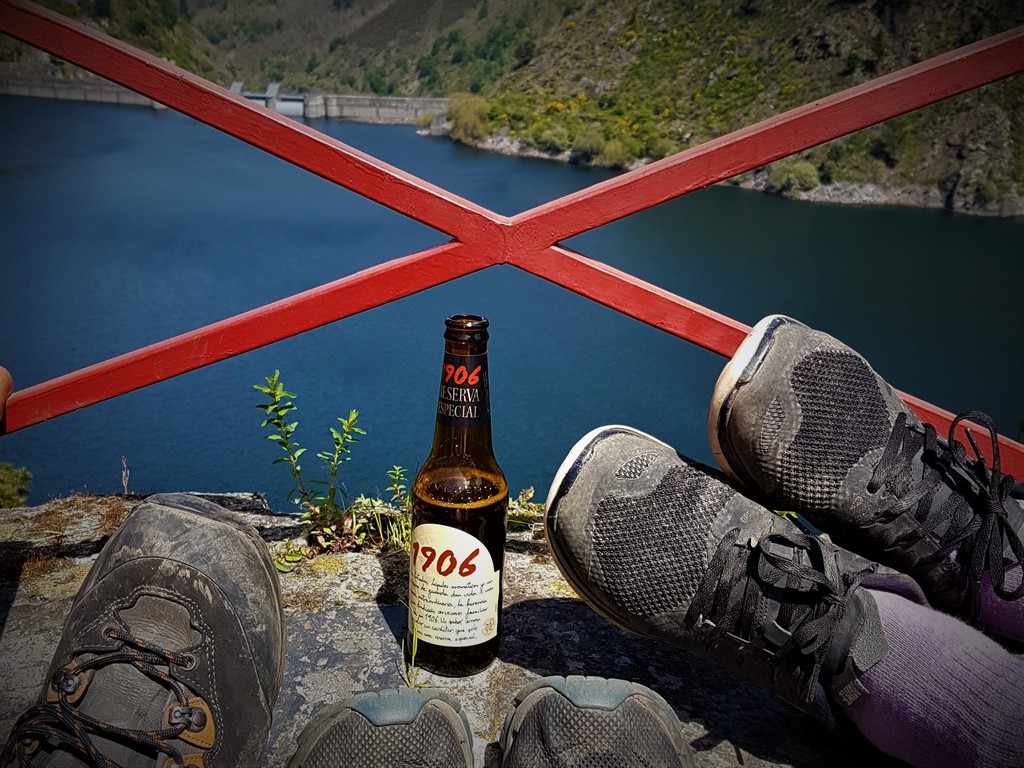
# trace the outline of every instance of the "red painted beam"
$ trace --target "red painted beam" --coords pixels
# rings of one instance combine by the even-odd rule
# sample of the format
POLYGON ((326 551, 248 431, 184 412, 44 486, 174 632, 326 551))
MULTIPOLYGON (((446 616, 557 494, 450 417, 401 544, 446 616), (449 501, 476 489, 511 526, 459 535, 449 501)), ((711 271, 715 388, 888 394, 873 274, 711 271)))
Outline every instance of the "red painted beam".
POLYGON ((520 268, 654 327, 730 358, 749 330, 748 326, 607 265, 560 246, 554 246, 547 249, 520 250, 512 263, 520 268))
POLYGON ((533 249, 558 242, 687 193, 724 180, 795 153, 999 79, 1024 72, 1024 27, 1019 27, 770 118, 646 166, 537 207, 513 218, 514 240, 510 255, 515 260, 521 242, 533 249))
MULTIPOLYGON (((561 247, 557 246, 535 251, 519 251, 514 265, 596 302, 730 359, 749 330, 748 326, 607 265, 561 247)), ((955 417, 952 413, 901 391, 900 395, 922 420, 933 425, 942 437, 946 436, 955 417)), ((1002 472, 1024 479, 1024 445, 1000 434, 999 439, 1002 472)), ((986 459, 991 463, 993 456, 985 428, 973 426, 972 430, 986 459)), ((968 446, 962 423, 957 430, 957 438, 968 446)))
POLYGON ((441 284, 492 265, 463 244, 451 243, 376 266, 302 293, 13 393, 7 405, 6 428, 8 433, 281 340, 441 284))
MULTIPOLYGON (((949 432, 949 428, 955 418, 954 414, 904 392, 899 392, 900 396, 921 419, 934 427, 940 438, 945 439, 949 432)), ((1024 445, 1003 435, 998 435, 1002 473, 1013 476, 1017 479, 1024 480, 1024 445)), ((992 467, 993 455, 988 429, 969 422, 960 422, 955 433, 955 438, 967 448, 968 456, 974 455, 965 433, 965 428, 969 426, 987 463, 992 467)))
MULTIPOLYGON (((470 249, 454 244, 409 256, 322 287, 16 393, 9 403, 8 432, 273 342, 497 263, 508 262, 718 353, 731 356, 746 326, 617 271, 553 245, 561 240, 801 150, 983 84, 1024 70, 1024 28, 1005 33, 770 119, 623 176, 508 219, 412 176, 180 69, 54 13, 28 3, 0 0, 0 30, 151 98, 414 219, 461 239, 470 249), (396 293, 387 285, 400 274, 407 280, 396 293), (353 301, 339 309, 342 296, 353 301), (439 262, 451 256, 462 261, 439 262)), ((1024 476, 1024 446, 1005 440, 1003 458, 1006 470, 1024 476)), ((916 410, 942 430, 953 416, 915 398, 907 398, 916 410)))
POLYGON ((148 97, 400 213, 466 242, 480 238, 494 240, 494 236, 486 231, 506 222, 506 218, 383 162, 156 57, 35 4, 13 0, 0 0, 0 31, 148 97))

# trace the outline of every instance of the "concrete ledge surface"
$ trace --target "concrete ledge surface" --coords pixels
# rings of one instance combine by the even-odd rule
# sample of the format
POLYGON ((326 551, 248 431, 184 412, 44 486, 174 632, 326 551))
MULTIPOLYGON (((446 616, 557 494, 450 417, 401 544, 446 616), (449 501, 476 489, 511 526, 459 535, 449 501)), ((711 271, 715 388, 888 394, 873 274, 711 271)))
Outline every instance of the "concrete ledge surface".
MULTIPOLYGON (((421 671, 418 680, 442 687, 462 703, 473 729, 477 767, 495 768, 501 764, 497 742, 505 714, 519 688, 538 676, 576 674, 623 678, 645 684, 664 696, 679 716, 701 766, 895 766, 860 739, 837 736, 761 688, 743 682, 722 667, 618 630, 591 611, 561 578, 538 531, 510 534, 506 557, 503 647, 498 661, 480 675, 457 679, 433 677, 421 671)), ((285 605, 287 644, 285 682, 275 708, 273 726, 264 761, 265 768, 283 768, 294 751, 296 737, 318 709, 364 690, 402 687, 401 640, 405 630, 405 601, 408 558, 405 554, 345 553, 321 556, 280 577, 285 605)), ((5 557, 0 598, 0 729, 5 737, 20 713, 35 702, 68 609, 95 555, 53 555, 51 549, 23 559, 5 557)), ((104 504, 78 505, 74 516, 85 518, 104 508, 104 504)), ((13 512, 0 509, 0 521, 13 512)))

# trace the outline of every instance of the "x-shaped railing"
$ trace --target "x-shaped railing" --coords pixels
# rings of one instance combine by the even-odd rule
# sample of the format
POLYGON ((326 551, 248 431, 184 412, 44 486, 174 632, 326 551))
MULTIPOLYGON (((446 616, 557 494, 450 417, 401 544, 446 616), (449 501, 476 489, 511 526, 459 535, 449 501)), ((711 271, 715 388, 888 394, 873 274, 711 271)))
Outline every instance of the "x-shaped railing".
MULTIPOLYGON (((0 31, 144 95, 452 237, 451 242, 384 263, 296 295, 13 393, 1 431, 11 432, 318 327, 497 264, 512 265, 726 357, 732 355, 749 327, 560 245, 566 239, 781 158, 957 94, 1024 71, 1024 27, 1020 27, 813 102, 519 214, 505 217, 387 164, 175 66, 32 3, 0 0, 0 31)), ((908 394, 906 400, 922 417, 944 433, 953 415, 908 394)), ((1024 477, 1024 445, 1000 437, 1004 470, 1024 477)))

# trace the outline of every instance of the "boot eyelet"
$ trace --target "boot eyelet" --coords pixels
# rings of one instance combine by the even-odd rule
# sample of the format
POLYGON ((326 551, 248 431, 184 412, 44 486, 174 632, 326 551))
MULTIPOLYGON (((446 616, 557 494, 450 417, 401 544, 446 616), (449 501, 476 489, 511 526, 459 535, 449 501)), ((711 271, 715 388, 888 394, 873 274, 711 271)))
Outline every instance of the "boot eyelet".
POLYGON ((184 664, 178 665, 183 671, 193 671, 198 665, 198 657, 193 653, 183 653, 184 664))
POLYGON ((61 668, 55 672, 51 681, 51 686, 56 690, 66 695, 70 695, 75 693, 81 683, 81 677, 70 673, 66 668, 61 668))

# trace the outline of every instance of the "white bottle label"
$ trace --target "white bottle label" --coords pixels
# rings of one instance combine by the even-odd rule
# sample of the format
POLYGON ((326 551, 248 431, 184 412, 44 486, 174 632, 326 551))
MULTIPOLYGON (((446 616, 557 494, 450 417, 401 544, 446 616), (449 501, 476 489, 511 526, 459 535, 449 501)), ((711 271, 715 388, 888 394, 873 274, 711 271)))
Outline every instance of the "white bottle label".
POLYGON ((501 571, 496 571, 491 557, 483 543, 468 533, 445 525, 422 524, 415 527, 412 533, 410 560, 409 602, 410 620, 418 638, 440 646, 459 647, 476 645, 492 639, 497 633, 501 571))

